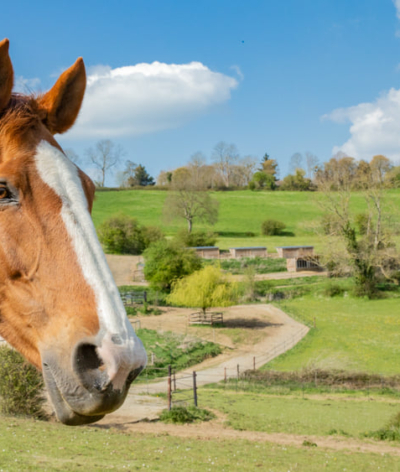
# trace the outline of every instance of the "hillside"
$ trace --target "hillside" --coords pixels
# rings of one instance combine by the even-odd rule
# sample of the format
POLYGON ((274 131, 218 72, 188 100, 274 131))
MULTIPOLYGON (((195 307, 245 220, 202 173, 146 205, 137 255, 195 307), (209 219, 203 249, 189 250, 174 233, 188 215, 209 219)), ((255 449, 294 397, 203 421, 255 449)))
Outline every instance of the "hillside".
MULTIPOLYGON (((212 192, 212 196, 220 202, 220 215, 218 223, 212 228, 199 224, 194 225, 195 229, 211 229, 221 235, 217 243, 221 249, 238 246, 251 246, 266 245, 272 253, 276 246, 287 245, 314 244, 318 250, 320 242, 311 229, 311 224, 323 215, 316 201, 322 196, 318 193, 300 192, 254 192, 247 190, 242 191, 212 192), (260 231, 261 223, 266 219, 277 219, 285 222, 287 235, 279 237, 267 237, 261 236, 260 231), (248 237, 247 232, 254 232, 256 237, 248 237)), ((141 224, 161 226, 168 236, 174 235, 179 228, 185 227, 185 222, 177 221, 167 225, 162 218, 163 205, 168 192, 153 190, 130 190, 123 191, 97 192, 93 212, 93 219, 96 226, 110 216, 120 213, 136 217, 141 224)), ((353 198, 352 207, 356 213, 362 212, 364 207, 362 196, 356 193, 353 198)), ((393 206, 398 208, 400 204, 400 190, 388 191, 388 197, 393 206)))

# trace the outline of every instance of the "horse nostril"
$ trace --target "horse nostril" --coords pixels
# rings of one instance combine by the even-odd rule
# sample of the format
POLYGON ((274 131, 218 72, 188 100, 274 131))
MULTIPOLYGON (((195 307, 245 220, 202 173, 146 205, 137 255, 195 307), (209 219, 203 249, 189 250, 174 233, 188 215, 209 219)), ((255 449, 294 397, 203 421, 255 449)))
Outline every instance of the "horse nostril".
POLYGON ((95 390, 99 392, 103 392, 108 388, 109 382, 108 376, 104 364, 97 351, 97 347, 95 345, 87 343, 83 343, 76 347, 73 363, 73 367, 83 386, 89 390, 95 390))
POLYGON ((126 380, 127 385, 130 385, 138 376, 144 368, 144 366, 140 366, 142 367, 137 368, 130 372, 127 378, 127 382, 126 380))
POLYGON ((98 355, 96 346, 86 343, 87 344, 82 344, 78 346, 76 353, 76 358, 75 358, 77 370, 90 370, 99 369, 103 365, 103 361, 98 355))

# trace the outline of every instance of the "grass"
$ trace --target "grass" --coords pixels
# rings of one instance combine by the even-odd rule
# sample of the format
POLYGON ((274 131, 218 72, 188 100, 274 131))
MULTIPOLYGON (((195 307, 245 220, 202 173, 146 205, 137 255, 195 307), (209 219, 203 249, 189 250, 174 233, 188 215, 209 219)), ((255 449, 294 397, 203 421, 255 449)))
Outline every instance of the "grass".
POLYGON ((307 336, 292 349, 278 358, 270 362, 266 368, 285 371, 296 371, 306 368, 337 369, 351 371, 361 371, 386 375, 393 375, 399 373, 398 362, 400 354, 400 304, 395 292, 392 298, 370 300, 350 297, 347 292, 341 296, 330 298, 323 296, 321 288, 313 293, 301 297, 283 301, 277 304, 282 310, 308 326, 313 326, 315 317, 316 329, 312 329, 307 336))
POLYGON ((382 397, 361 397, 351 398, 339 394, 319 395, 294 396, 280 395, 247 393, 227 390, 223 394, 220 390, 202 389, 199 393, 199 398, 202 406, 215 409, 227 415, 227 425, 237 430, 260 431, 260 432, 326 436, 332 434, 332 430, 341 431, 350 436, 358 437, 367 431, 378 429, 400 410, 400 403, 398 399, 379 401, 382 397))
MULTIPOLYGON (((310 223, 322 217, 322 212, 317 203, 320 194, 307 192, 255 192, 244 190, 232 192, 212 192, 212 196, 218 200, 220 204, 219 220, 212 230, 220 235, 216 244, 222 249, 244 246, 267 246, 270 253, 275 251, 275 246, 310 244, 319 249, 321 245, 319 238, 310 230, 310 223), (261 235, 261 223, 266 219, 274 219, 282 221, 287 225, 287 233, 294 233, 295 237, 291 236, 273 236, 267 237, 261 235), (245 235, 250 232, 256 233, 254 238, 245 235)), ((185 221, 166 224, 162 218, 162 211, 167 192, 154 190, 143 191, 139 190, 120 192, 116 191, 104 192, 97 192, 93 210, 93 219, 96 227, 106 219, 119 213, 136 217, 140 224, 161 226, 168 236, 172 236, 181 228, 185 227, 185 221)), ((362 196, 358 194, 353 195, 352 206, 355 213, 361 213, 365 208, 362 196)), ((400 190, 391 190, 389 196, 393 206, 400 206, 400 190)), ((203 224, 194 224, 195 229, 211 229, 203 224)))
POLYGON ((163 410, 160 416, 160 421, 171 424, 184 424, 201 422, 205 421, 209 421, 215 418, 215 414, 205 409, 198 408, 194 406, 182 407, 184 406, 173 406, 170 411, 169 409, 163 410))
POLYGON ((221 349, 219 345, 209 342, 186 340, 184 336, 169 332, 164 332, 160 333, 154 330, 146 329, 138 329, 137 334, 142 341, 151 360, 150 353, 154 353, 154 367, 149 364, 141 375, 150 378, 162 377, 166 375, 169 364, 174 370, 178 371, 199 363, 208 358, 217 356, 221 353, 221 349))
POLYGON ((63 425, 0 417, 0 469, 8 472, 33 471, 42 470, 47 471, 106 470, 144 470, 174 472, 178 470, 202 472, 210 471, 223 472, 248 471, 285 472, 291 471, 302 472, 319 472, 326 469, 335 472, 352 471, 375 472, 380 469, 395 472, 400 471, 400 460, 387 454, 358 453, 325 450, 318 447, 295 447, 241 440, 205 440, 181 438, 165 435, 154 435, 138 433, 128 433, 91 427, 69 428, 63 425))
POLYGON ((286 259, 280 258, 263 258, 257 257, 255 258, 232 259, 219 261, 217 260, 203 260, 203 265, 214 265, 219 266, 222 270, 227 271, 233 274, 244 274, 247 268, 252 267, 255 274, 263 274, 279 272, 287 272, 286 259))

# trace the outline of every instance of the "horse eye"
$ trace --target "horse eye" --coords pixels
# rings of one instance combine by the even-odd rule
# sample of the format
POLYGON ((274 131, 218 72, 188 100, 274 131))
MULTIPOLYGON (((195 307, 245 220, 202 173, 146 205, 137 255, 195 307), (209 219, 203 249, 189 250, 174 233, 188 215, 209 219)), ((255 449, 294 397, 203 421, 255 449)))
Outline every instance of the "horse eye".
POLYGON ((11 196, 9 190, 5 187, 0 187, 0 200, 3 200, 9 198, 11 196))

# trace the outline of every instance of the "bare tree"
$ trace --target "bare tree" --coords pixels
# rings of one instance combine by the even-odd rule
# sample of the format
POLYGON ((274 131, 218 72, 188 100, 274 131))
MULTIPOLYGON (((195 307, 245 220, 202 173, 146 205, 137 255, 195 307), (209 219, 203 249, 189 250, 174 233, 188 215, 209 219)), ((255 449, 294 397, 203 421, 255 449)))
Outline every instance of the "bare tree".
POLYGON ((295 173, 297 169, 302 169, 303 167, 303 157, 301 153, 297 152, 291 156, 290 161, 289 168, 291 173, 293 174, 295 173))
POLYGON ((87 159, 99 169, 101 174, 101 178, 99 182, 98 181, 99 186, 104 187, 106 175, 107 171, 114 167, 115 165, 119 163, 121 158, 124 154, 124 152, 121 146, 116 144, 112 141, 107 139, 98 141, 93 148, 88 148, 85 152, 87 159))
POLYGON ((172 184, 172 191, 168 193, 164 206, 164 216, 167 222, 178 218, 182 218, 186 220, 188 227, 188 232, 192 232, 193 224, 195 220, 213 225, 218 221, 218 214, 219 202, 212 198, 206 190, 199 189, 196 178, 193 174, 193 170, 187 167, 183 167, 173 173, 172 184))
POLYGON ((328 237, 325 253, 325 258, 331 261, 339 272, 351 271, 355 277, 356 286, 359 293, 370 297, 374 295, 379 275, 396 282, 394 275, 400 266, 400 258, 393 241, 393 232, 389 223, 392 216, 385 198, 386 194, 387 182, 381 178, 381 166, 372 167, 374 160, 369 164, 362 160, 358 165, 353 158, 343 157, 337 159, 333 158, 317 171, 316 176, 319 191, 323 192, 324 198, 320 199, 320 204, 325 214, 324 230, 328 237), (350 205, 353 190, 360 192, 364 197, 366 204, 367 211, 363 217, 365 221, 365 227, 362 232, 357 227, 357 219, 352 213, 350 205))
POLYGON ((215 145, 213 152, 212 158, 225 186, 229 187, 231 183, 231 176, 233 171, 233 167, 238 159, 239 155, 236 146, 233 144, 228 144, 222 141, 215 145))
POLYGON ((306 164, 306 170, 307 176, 309 179, 313 179, 315 171, 319 161, 318 157, 312 153, 307 151, 305 154, 306 164))
POLYGON ((243 181, 243 185, 246 186, 248 185, 257 169, 258 163, 258 159, 253 156, 249 155, 240 159, 238 167, 239 167, 242 173, 243 181))

